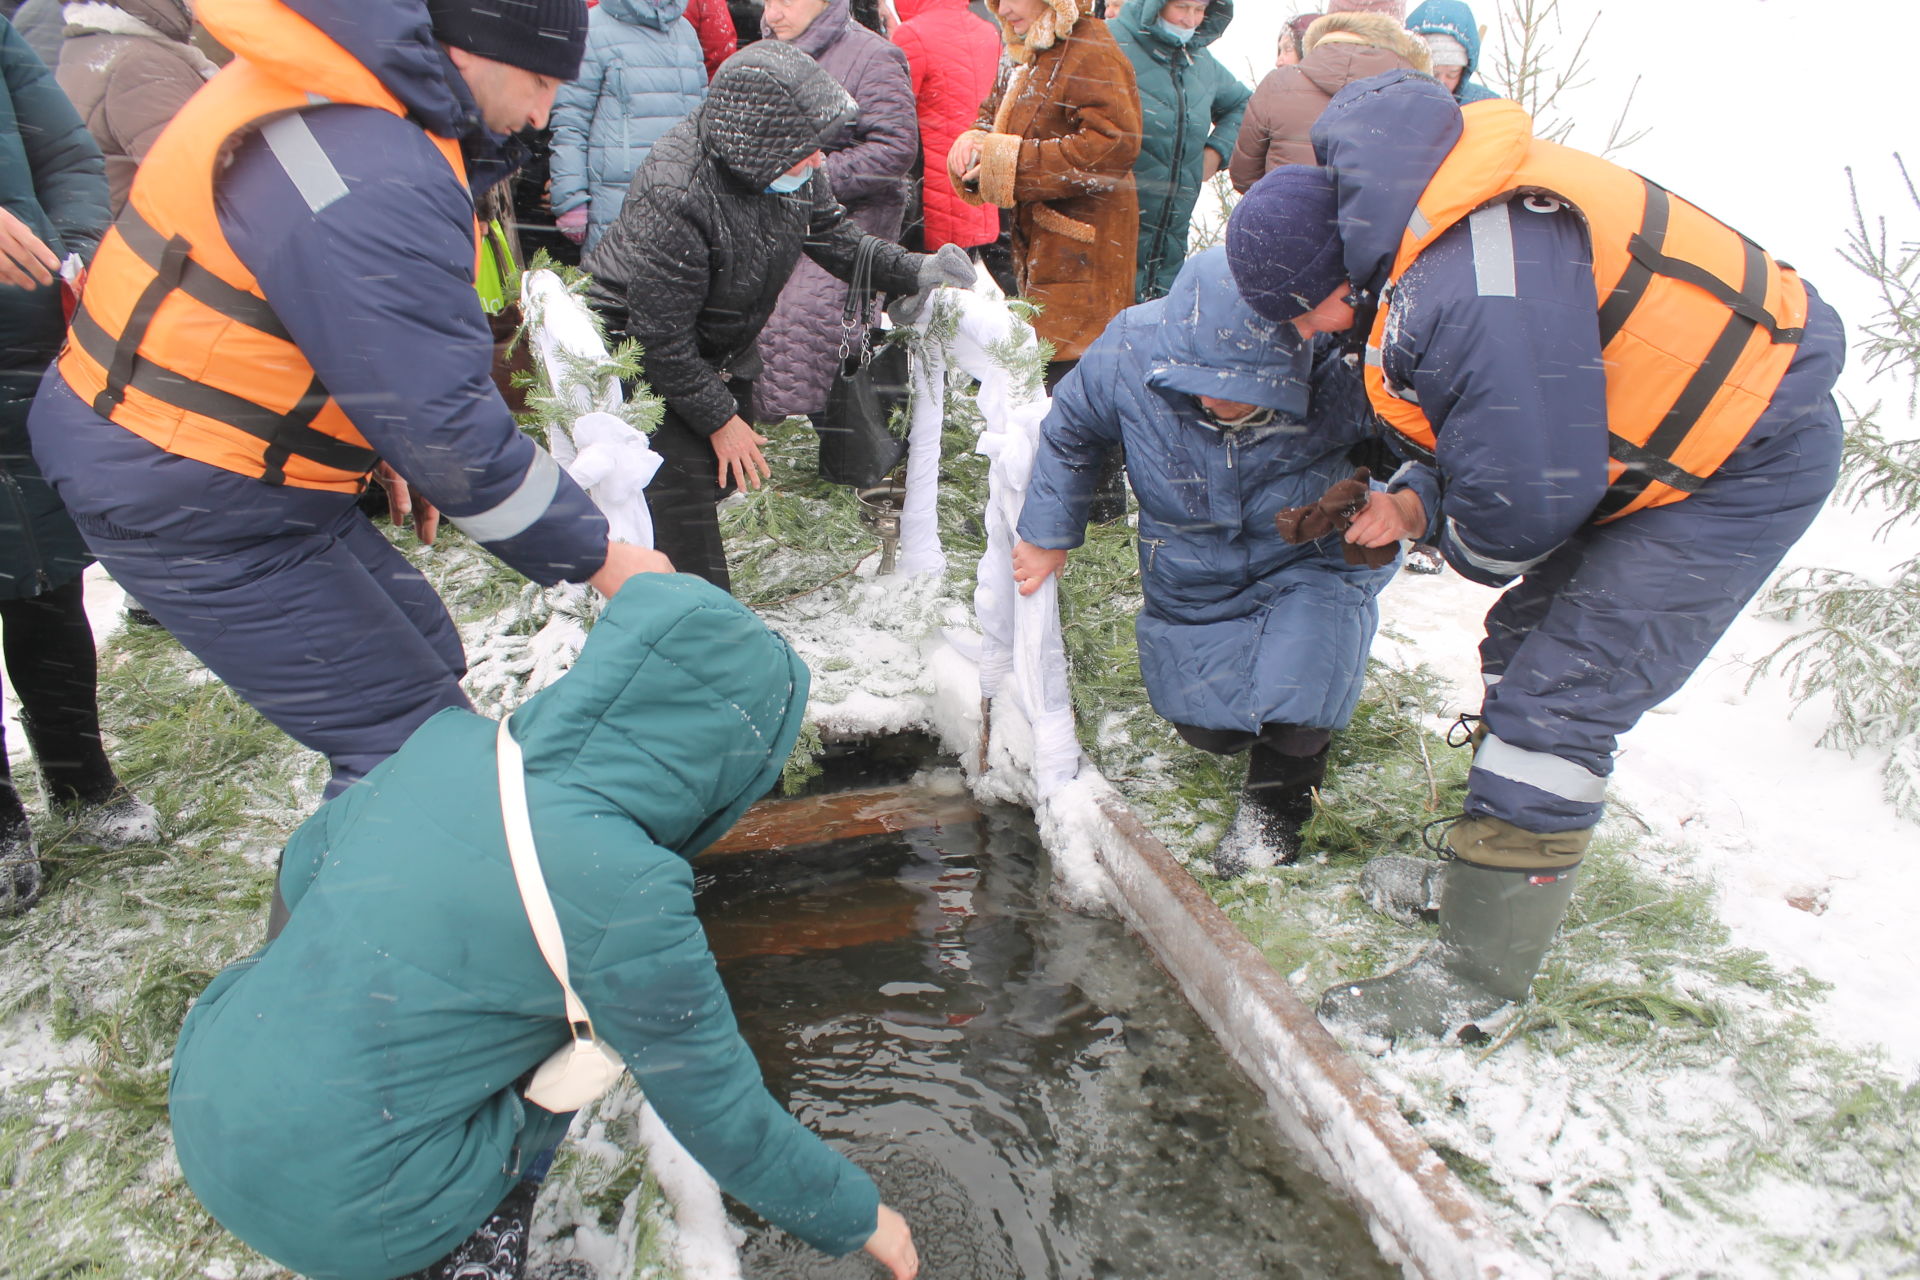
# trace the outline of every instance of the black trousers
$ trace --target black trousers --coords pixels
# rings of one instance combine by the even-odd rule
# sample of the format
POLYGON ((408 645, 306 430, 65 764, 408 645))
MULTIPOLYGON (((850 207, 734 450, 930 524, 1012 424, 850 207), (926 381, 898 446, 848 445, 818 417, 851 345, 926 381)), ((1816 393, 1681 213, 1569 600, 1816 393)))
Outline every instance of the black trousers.
POLYGON ((1187 743, 1214 754, 1236 754, 1257 744, 1279 755, 1299 757, 1314 756, 1325 750, 1330 742, 1332 730, 1287 723, 1264 724, 1258 734, 1237 730, 1217 730, 1175 723, 1174 728, 1187 743))
MULTIPOLYGON (((661 467, 645 491, 655 529, 655 548, 668 556, 677 571, 692 574, 730 592, 730 580, 716 506, 734 487, 717 484, 718 462, 710 440, 668 408, 650 443, 663 460, 661 467)), ((728 384, 744 419, 750 414, 752 382, 736 379, 728 384)))
MULTIPOLYGON (((78 578, 62 586, 27 599, 0 600, 0 651, 21 706, 21 716, 53 802, 67 805, 103 801, 119 784, 101 744, 96 691, 97 667, 93 636, 84 611, 82 581, 78 578)), ((25 821, 25 814, 7 767, 3 730, 0 730, 0 829, 25 821)))

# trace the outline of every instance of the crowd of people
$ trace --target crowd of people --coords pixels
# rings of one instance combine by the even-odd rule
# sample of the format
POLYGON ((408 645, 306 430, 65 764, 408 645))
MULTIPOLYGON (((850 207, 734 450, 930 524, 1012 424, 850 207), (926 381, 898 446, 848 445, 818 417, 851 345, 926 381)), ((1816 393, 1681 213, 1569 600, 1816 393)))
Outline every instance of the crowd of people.
MULTIPOLYGON (((1683 682, 1811 521, 1838 476, 1840 322, 1790 267, 1664 188, 1599 158, 1535 138, 1527 114, 1476 79, 1483 32, 1463 0, 1335 0, 1284 25, 1272 72, 1248 87, 1211 54, 1236 0, 96 0, 61 10, 30 0, 0 23, 0 393, 0 628, 49 804, 95 844, 158 840, 158 814, 121 784, 103 750, 81 570, 98 559, 143 611, 268 719, 330 762, 325 801, 284 849, 264 948, 218 976, 188 1014, 172 1069, 171 1119, 181 1166, 198 1197, 241 1240, 314 1278, 519 1277, 538 1185, 575 1110, 631 1070, 668 1127, 728 1192, 822 1251, 867 1250, 898 1280, 918 1271, 911 1231, 863 1174, 766 1094, 695 917, 689 862, 770 787, 802 726, 807 668, 730 593, 717 503, 770 479, 761 426, 794 415, 814 423, 828 480, 884 473, 898 450, 837 435, 836 382, 882 312, 913 325, 936 290, 993 281, 1033 305, 1051 397, 1011 566, 1025 594, 1062 570, 1092 524, 1137 513, 1140 663, 1150 703, 1196 749, 1248 758, 1237 810, 1210 857, 1219 878, 1294 861, 1336 736, 1355 712, 1384 587, 1414 544, 1502 594, 1488 616, 1468 790, 1433 859, 1377 858, 1359 891, 1396 920, 1438 920, 1439 938, 1396 972, 1324 993, 1321 1017, 1364 1037, 1448 1036, 1524 998, 1567 909, 1622 733, 1683 682), (662 402, 651 548, 620 541, 578 483, 515 424, 499 379, 501 281, 536 243, 581 264, 609 333, 639 341, 641 377, 662 402), (367 515, 368 483, 423 543, 444 519, 534 583, 588 583, 608 601, 574 669, 497 725, 470 708, 460 636, 438 594, 367 515), (1201 188, 1220 172, 1238 193, 1223 246, 1188 254, 1201 188)), ((26 910, 43 888, 28 812, 0 759, 0 914, 26 910)))

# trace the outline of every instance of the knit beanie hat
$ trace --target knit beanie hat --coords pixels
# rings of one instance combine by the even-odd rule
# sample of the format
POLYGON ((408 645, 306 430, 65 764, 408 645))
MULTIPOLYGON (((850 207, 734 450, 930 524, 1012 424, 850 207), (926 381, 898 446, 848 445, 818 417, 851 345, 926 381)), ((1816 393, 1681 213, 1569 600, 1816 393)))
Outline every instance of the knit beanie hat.
POLYGON ((1405 21, 1405 0, 1328 0, 1327 13, 1372 13, 1389 15, 1399 21, 1405 21))
POLYGON ((426 0, 434 36, 441 42, 479 56, 568 82, 578 76, 583 58, 588 27, 588 11, 584 0, 426 0))
POLYGON ((1258 314, 1273 322, 1289 321, 1314 309, 1348 279, 1337 224, 1337 204, 1331 172, 1319 166, 1295 164, 1279 166, 1254 185, 1234 208, 1227 227, 1226 246, 1230 269, 1243 298, 1258 314))
POLYGON ((1467 50, 1463 43, 1453 36, 1438 32, 1425 33, 1424 38, 1430 52, 1432 66, 1437 69, 1444 67, 1465 67, 1470 64, 1467 50))

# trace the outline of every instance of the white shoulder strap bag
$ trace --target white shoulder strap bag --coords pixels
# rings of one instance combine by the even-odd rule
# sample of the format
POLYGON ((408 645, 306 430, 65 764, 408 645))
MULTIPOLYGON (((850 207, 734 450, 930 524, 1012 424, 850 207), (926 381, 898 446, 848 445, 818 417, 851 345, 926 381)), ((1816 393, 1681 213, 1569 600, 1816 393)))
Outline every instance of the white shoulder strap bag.
POLYGON ((496 751, 499 791, 509 854, 519 891, 538 946, 563 991, 566 1015, 572 1037, 569 1044, 550 1055, 537 1069, 522 1094, 527 1101, 556 1114, 575 1111, 605 1094, 626 1071, 621 1056, 596 1036, 589 1015, 570 984, 565 943, 538 860, 527 805, 522 753, 503 718, 498 726, 496 751))

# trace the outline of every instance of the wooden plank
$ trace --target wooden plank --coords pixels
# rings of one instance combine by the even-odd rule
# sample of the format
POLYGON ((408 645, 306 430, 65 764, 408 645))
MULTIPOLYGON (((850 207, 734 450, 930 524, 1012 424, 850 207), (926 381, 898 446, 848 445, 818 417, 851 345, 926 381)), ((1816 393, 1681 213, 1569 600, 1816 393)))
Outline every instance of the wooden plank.
POLYGON ((1513 1249, 1445 1164, 1407 1123, 1392 1099, 1353 1062, 1282 978, 1116 792, 1103 785, 1095 800, 1114 839, 1098 848, 1098 858, 1119 891, 1121 915, 1149 947, 1226 1049, 1268 1097, 1278 1127, 1298 1148, 1318 1155, 1324 1171, 1368 1219, 1376 1239, 1409 1275, 1425 1280, 1535 1280, 1542 1272, 1513 1249))
POLYGON ((977 803, 966 795, 934 796, 916 788, 873 788, 826 795, 761 801, 750 808, 725 835, 707 849, 703 855, 751 853, 818 845, 843 840, 977 822, 981 816, 977 803))

